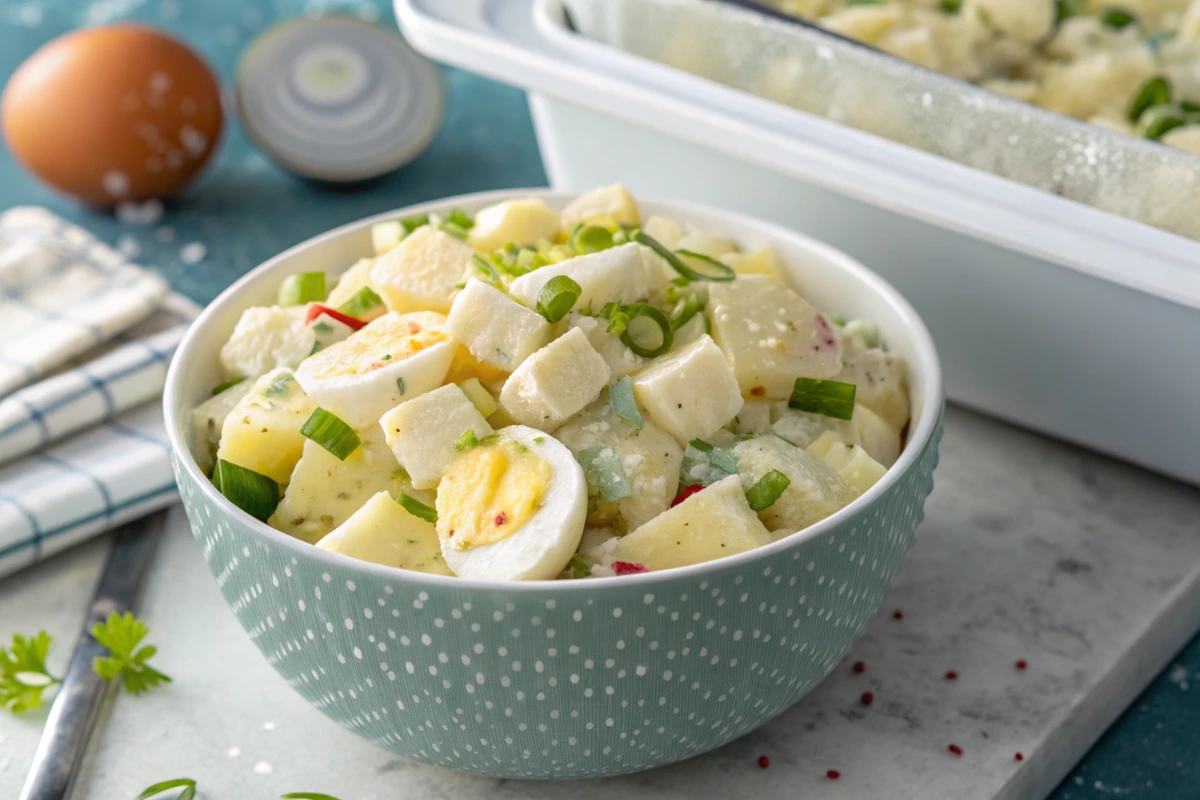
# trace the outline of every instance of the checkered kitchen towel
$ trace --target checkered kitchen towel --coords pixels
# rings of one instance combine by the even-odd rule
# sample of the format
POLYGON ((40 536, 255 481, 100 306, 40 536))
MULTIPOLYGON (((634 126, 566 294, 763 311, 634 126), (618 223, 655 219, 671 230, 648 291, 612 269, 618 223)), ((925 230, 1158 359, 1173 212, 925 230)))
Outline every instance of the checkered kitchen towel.
POLYGON ((16 208, 0 215, 0 577, 174 500, 175 492, 159 402, 168 361, 198 308, 187 299, 169 293, 164 280, 131 263, 81 229, 40 208, 16 208))

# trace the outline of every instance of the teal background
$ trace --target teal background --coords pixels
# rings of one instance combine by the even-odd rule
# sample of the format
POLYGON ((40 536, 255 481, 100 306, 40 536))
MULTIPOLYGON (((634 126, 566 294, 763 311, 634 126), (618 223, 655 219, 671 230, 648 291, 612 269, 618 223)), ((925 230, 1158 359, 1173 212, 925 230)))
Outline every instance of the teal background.
MULTIPOLYGON (((546 184, 524 98, 519 91, 453 69, 444 69, 449 101, 446 123, 430 149, 413 164, 374 183, 349 190, 324 187, 289 176, 252 149, 232 120, 213 167, 186 195, 168 205, 162 221, 149 228, 118 223, 112 216, 89 212, 39 186, 15 164, 7 150, 0 150, 0 208, 29 203, 44 205, 114 244, 126 236, 140 247, 139 261, 163 273, 177 289, 202 303, 212 298, 235 278, 278 251, 347 221, 412 203, 463 192, 546 184), (191 241, 204 243, 208 255, 200 263, 187 265, 179 258, 180 248, 191 241)), ((172 29, 203 53, 228 86, 241 48, 273 21, 324 8, 354 13, 394 25, 387 3, 301 2, 297 0, 112 0, 90 3, 73 0, 0 0, 0 75, 7 77, 26 56, 51 37, 82 25, 136 18, 172 29)), ((1180 666, 1190 674, 1200 673, 1200 638, 1193 640, 1052 795, 1055 800, 1079 800, 1117 796, 1176 800, 1200 796, 1200 689, 1170 675, 1180 666)))

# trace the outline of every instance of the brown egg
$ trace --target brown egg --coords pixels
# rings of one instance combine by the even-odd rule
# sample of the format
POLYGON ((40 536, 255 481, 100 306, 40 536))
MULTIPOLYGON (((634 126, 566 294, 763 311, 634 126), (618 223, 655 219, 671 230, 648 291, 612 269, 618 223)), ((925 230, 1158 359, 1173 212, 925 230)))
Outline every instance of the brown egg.
POLYGON ((9 149, 24 166, 49 185, 88 204, 102 207, 174 194, 203 167, 219 139, 223 120, 218 82, 204 62, 187 46, 154 28, 130 23, 79 30, 59 37, 36 51, 10 78, 0 102, 0 120, 9 149))

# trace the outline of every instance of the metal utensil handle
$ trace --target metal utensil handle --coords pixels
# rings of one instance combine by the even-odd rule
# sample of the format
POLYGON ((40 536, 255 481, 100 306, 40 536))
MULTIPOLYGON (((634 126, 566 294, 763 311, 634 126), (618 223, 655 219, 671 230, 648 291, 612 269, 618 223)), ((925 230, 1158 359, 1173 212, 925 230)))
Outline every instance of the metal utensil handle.
POLYGON ((118 530, 110 553, 88 613, 83 632, 72 655, 65 677, 52 706, 21 795, 21 800, 65 800, 72 788, 103 698, 111 682, 100 678, 93 669, 94 657, 107 655, 107 650, 89 633, 93 626, 106 620, 110 613, 131 610, 146 567, 152 555, 165 520, 166 511, 160 511, 129 524, 118 530))

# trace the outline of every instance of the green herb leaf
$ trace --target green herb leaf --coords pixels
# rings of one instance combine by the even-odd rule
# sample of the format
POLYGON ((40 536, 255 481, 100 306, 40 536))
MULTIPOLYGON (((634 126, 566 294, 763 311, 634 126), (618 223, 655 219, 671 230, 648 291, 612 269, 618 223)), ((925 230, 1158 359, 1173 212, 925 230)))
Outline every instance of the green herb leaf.
POLYGON ((290 384, 294 379, 292 373, 283 373, 276 377, 262 393, 267 396, 286 396, 290 391, 290 384))
POLYGON ((760 512, 774 504, 790 484, 790 479, 784 474, 777 470, 770 470, 759 479, 746 493, 748 503, 753 511, 760 512))
POLYGON ((674 336, 670 322, 664 313, 648 303, 635 303, 622 306, 620 312, 628 316, 628 320, 623 331, 619 334, 623 343, 636 354, 645 358, 654 358, 669 352, 674 336), (658 329, 658 335, 646 330, 647 326, 639 325, 642 330, 635 339, 633 325, 639 319, 646 320, 658 329), (653 342, 657 337, 658 343, 653 342))
POLYGON ((402 492, 396 500, 406 511, 415 516, 430 523, 436 524, 437 520, 437 514, 435 509, 423 503, 407 494, 402 492))
POLYGON ((406 391, 406 385, 405 381, 403 377, 397 377, 396 382, 397 388, 400 395, 403 396, 406 391))
POLYGON ((0 706, 18 714, 39 708, 43 693, 50 687, 62 682, 49 674, 45 662, 52 639, 46 631, 41 631, 31 638, 18 634, 13 635, 11 647, 6 650, 0 648, 0 706))
POLYGON ((460 436, 455 445, 455 451, 461 452, 479 445, 479 441, 476 436, 473 429, 468 429, 460 436))
POLYGON ((736 276, 734 270, 728 266, 707 256, 690 251, 682 250, 678 254, 701 261, 713 269, 708 273, 699 271, 683 262, 677 255, 653 238, 639 230, 632 235, 633 240, 651 249, 667 261, 670 266, 683 277, 691 281, 732 281, 736 276))
POLYGON ((567 568, 574 580, 591 576, 591 565, 577 552, 569 561, 567 568))
POLYGON ((1171 86, 1165 77, 1159 76, 1148 80, 1140 87, 1131 104, 1128 113, 1129 121, 1136 123, 1140 119, 1143 113, 1152 107, 1169 104, 1171 100, 1171 86))
POLYGON ((359 319, 363 319, 372 312, 384 305, 382 298, 369 287, 363 286, 345 302, 336 309, 341 313, 359 319))
POLYGON ((316 408, 300 429, 301 434, 321 446, 342 462, 360 446, 362 440, 349 425, 332 413, 322 408, 316 408))
POLYGON ((323 302, 326 297, 326 276, 324 272, 306 272, 287 276, 279 285, 277 303, 281 306, 292 306, 305 304, 309 302, 323 302))
POLYGON ((614 246, 613 235, 609 230, 601 226, 579 223, 569 236, 568 242, 578 254, 589 254, 609 249, 614 246))
POLYGON ((212 392, 213 397, 245 381, 245 377, 240 377, 222 382, 213 387, 212 392))
POLYGON ((137 796, 136 800, 147 800, 171 789, 182 788, 185 790, 176 796, 175 800, 191 800, 195 797, 196 789, 196 780, 188 778, 178 778, 160 782, 146 788, 137 796))
POLYGON ((218 459, 213 474, 213 482, 219 492, 239 508, 257 519, 264 521, 274 513, 280 499, 279 486, 273 479, 222 459, 218 459))
POLYGON ((583 450, 577 456, 585 474, 589 495, 598 497, 605 502, 613 502, 628 497, 632 494, 622 463, 614 450, 606 446, 598 446, 583 450))
POLYGON ((609 387, 609 404, 614 413, 639 430, 644 428, 644 421, 637 407, 632 388, 632 379, 626 376, 609 387))
POLYGON ((122 614, 112 612, 104 624, 95 624, 90 632, 94 639, 110 651, 111 657, 97 657, 94 661, 94 668, 98 675, 109 680, 121 677, 126 690, 133 694, 141 693, 162 683, 172 681, 169 677, 145 663, 157 653, 154 646, 137 647, 148 632, 146 625, 129 612, 122 614))
POLYGON ((1133 14, 1124 8, 1113 6, 1104 9, 1097 14, 1097 19, 1106 26, 1115 29, 1121 29, 1132 24, 1136 24, 1137 20, 1133 14))
POLYGON ((583 290, 578 283, 566 275, 558 275, 548 280, 539 293, 537 300, 537 311, 550 322, 557 322, 567 315, 574 306, 583 290))
POLYGON ((797 377, 789 403, 790 408, 823 415, 839 419, 849 420, 853 417, 856 388, 855 384, 829 380, 820 380, 797 377))

